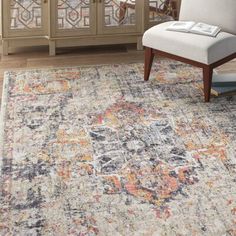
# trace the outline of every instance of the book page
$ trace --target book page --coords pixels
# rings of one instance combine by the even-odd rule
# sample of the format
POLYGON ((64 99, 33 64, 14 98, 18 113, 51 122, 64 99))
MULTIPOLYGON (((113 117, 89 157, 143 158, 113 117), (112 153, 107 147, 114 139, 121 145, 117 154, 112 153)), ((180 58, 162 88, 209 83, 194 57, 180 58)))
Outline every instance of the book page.
POLYGON ((190 32, 202 34, 212 36, 214 36, 219 32, 220 28, 216 26, 211 25, 203 23, 198 23, 194 25, 190 30, 190 32))
POLYGON ((175 21, 177 22, 173 22, 169 27, 168 25, 167 30, 175 31, 188 32, 189 32, 189 31, 195 24, 195 22, 191 21, 175 21))

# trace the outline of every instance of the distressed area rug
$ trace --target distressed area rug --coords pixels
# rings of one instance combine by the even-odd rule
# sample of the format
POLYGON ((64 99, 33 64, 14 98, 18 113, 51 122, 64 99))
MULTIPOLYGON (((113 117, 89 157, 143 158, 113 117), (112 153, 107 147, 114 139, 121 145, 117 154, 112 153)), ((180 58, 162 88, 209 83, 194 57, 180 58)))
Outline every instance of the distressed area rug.
POLYGON ((53 69, 9 72, 5 74, 2 117, 2 137, 0 203, 0 236, 19 235, 91 236, 96 235, 111 236, 236 236, 236 98, 214 98, 210 104, 203 103, 203 95, 196 85, 202 78, 200 70, 180 63, 169 61, 157 61, 154 66, 150 81, 143 82, 143 64, 95 66, 81 68, 53 69))

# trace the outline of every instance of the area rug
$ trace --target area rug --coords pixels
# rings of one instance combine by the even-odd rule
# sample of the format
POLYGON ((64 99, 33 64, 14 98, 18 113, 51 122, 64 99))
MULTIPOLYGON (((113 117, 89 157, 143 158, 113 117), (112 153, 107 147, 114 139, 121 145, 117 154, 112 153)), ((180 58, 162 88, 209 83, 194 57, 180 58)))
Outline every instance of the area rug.
POLYGON ((149 82, 143 82, 143 64, 134 64, 108 65, 78 68, 42 69, 27 71, 15 71, 5 73, 5 80, 2 109, 0 212, 0 235, 20 235, 91 236, 96 235, 107 236, 142 236, 236 236, 236 97, 213 98, 211 104, 204 103, 202 92, 196 86, 202 79, 201 70, 179 63, 165 60, 155 62, 149 82))

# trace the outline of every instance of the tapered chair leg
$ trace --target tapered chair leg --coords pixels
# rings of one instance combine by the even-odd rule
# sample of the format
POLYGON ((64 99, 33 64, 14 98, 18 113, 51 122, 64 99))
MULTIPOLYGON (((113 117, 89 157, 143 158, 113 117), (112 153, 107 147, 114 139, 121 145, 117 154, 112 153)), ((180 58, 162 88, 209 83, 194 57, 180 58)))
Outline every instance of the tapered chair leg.
POLYGON ((212 78, 213 74, 213 70, 210 65, 206 65, 203 69, 203 76, 204 90, 205 102, 209 102, 210 100, 211 94, 212 78))
POLYGON ((153 61, 154 57, 154 54, 152 48, 150 48, 146 47, 145 50, 145 61, 144 76, 144 80, 146 81, 150 80, 149 79, 150 74, 153 61))

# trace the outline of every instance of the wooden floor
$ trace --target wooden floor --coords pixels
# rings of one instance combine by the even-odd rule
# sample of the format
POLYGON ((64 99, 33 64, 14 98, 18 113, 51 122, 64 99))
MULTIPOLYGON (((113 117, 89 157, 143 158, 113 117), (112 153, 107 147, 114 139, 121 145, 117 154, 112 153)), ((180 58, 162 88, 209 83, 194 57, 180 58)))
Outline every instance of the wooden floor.
MULTIPOLYGON (((24 48, 15 50, 11 55, 7 56, 1 57, 0 64, 0 97, 2 94, 2 88, 4 73, 4 71, 18 69, 58 67, 61 67, 87 65, 117 63, 122 63, 143 62, 144 55, 143 51, 136 51, 135 45, 116 45, 114 46, 107 46, 76 48, 71 48, 61 49, 57 50, 57 56, 51 58, 48 54, 48 48, 46 47, 24 48)), ((226 64, 219 69, 220 72, 236 72, 236 59, 226 64)))

